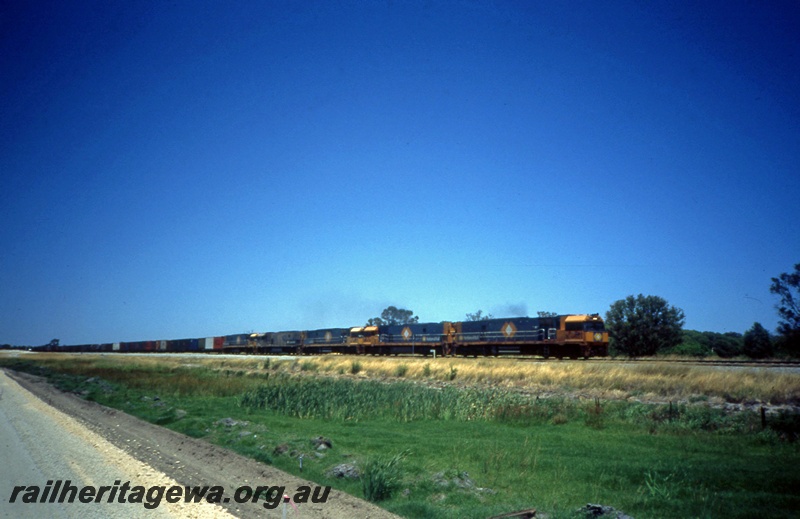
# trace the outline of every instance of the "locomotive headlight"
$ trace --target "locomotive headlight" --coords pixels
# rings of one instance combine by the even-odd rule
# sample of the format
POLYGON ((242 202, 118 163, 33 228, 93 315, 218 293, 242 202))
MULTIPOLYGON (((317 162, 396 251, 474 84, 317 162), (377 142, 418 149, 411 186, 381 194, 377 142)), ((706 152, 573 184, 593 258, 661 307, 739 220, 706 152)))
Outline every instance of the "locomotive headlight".
POLYGON ((602 333, 598 332, 595 332, 593 337, 595 342, 601 342, 602 340, 602 333))

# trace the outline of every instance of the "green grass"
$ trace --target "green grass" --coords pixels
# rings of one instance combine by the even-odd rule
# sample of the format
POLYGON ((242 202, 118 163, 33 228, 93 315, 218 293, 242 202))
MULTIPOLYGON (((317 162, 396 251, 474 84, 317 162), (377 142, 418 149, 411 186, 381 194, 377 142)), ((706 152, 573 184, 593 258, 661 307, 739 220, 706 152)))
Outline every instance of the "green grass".
POLYGON ((300 362, 295 375, 275 371, 270 364, 253 373, 237 369, 166 365, 104 359, 92 361, 82 358, 15 367, 49 375, 63 388, 183 433, 208 440, 323 485, 330 485, 360 497, 371 497, 387 509, 407 517, 482 518, 532 507, 549 514, 551 519, 574 517, 574 511, 588 502, 610 505, 636 518, 711 517, 797 517, 800 506, 795 490, 800 484, 798 444, 782 440, 800 431, 796 416, 769 419, 771 427, 762 431, 759 416, 747 413, 727 414, 700 401, 695 405, 654 405, 560 398, 545 399, 499 388, 432 386, 407 381, 396 372, 393 382, 312 376, 317 370, 300 362), (362 471, 362 479, 339 480, 329 474, 331 468, 342 463, 355 463, 362 471), (320 436, 331 439, 334 448, 320 453, 311 440, 320 436), (228 427, 224 419, 231 418, 237 423, 228 427), (303 454, 303 472, 298 465, 303 454))

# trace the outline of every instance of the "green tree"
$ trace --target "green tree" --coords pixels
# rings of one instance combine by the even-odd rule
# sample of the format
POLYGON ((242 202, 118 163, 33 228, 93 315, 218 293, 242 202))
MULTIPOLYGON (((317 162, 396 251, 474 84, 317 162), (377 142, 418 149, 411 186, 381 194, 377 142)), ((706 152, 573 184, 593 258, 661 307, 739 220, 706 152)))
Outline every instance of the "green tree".
POLYGON ((682 336, 682 342, 673 348, 669 349, 666 353, 674 355, 700 357, 705 357, 713 354, 708 338, 701 332, 694 330, 684 330, 682 336))
POLYGON ((731 358, 743 354, 744 350, 744 343, 742 334, 735 332, 720 333, 707 331, 702 333, 706 337, 711 350, 718 356, 724 358, 731 358))
POLYGON ((782 345, 792 354, 800 353, 800 262, 794 266, 794 272, 782 274, 776 278, 771 278, 772 284, 769 291, 779 296, 781 300, 776 307, 781 318, 778 327, 778 331, 782 345))
POLYGON ((685 316, 682 310, 669 305, 665 299, 657 296, 644 296, 640 294, 635 297, 631 295, 612 304, 606 315, 605 324, 611 338, 612 348, 617 352, 633 357, 655 354, 660 351, 677 346, 682 340, 682 328, 685 316))
POLYGON ((743 350, 744 354, 752 358, 764 358, 772 355, 772 339, 770 333, 760 323, 755 322, 751 328, 744 333, 744 346, 743 350))
POLYGON ((489 320, 493 318, 492 314, 483 314, 483 311, 479 309, 476 313, 466 313, 466 321, 482 321, 489 320))
POLYGON ((400 309, 394 306, 390 306, 383 310, 380 317, 370 318, 366 324, 377 326, 392 325, 416 323, 419 322, 419 318, 413 315, 414 313, 412 310, 400 309))

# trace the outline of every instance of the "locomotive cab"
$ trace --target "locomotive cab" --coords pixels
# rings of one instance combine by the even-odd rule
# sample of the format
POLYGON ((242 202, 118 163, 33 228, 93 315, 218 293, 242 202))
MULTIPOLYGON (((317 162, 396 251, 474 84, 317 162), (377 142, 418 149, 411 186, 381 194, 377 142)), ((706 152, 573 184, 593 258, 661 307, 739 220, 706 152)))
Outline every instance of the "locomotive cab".
POLYGON ((597 314, 593 314, 585 315, 569 315, 561 317, 560 329, 557 331, 558 342, 566 344, 572 344, 580 347, 582 357, 587 357, 592 355, 601 356, 606 356, 608 353, 608 345, 609 337, 604 325, 602 318, 597 314))
POLYGON ((565 340, 579 340, 583 342, 608 342, 608 334, 605 330, 604 323, 601 317, 596 313, 591 315, 570 315, 562 317, 561 329, 564 333, 563 336, 565 340))

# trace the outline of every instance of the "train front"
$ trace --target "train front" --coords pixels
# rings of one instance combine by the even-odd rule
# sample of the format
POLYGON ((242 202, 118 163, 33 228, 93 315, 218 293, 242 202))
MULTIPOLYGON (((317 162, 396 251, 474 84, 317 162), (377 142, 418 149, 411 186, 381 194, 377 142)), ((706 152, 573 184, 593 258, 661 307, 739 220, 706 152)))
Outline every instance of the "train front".
POLYGON ((608 356, 609 336, 605 328, 603 319, 597 314, 583 314, 562 316, 562 321, 559 332, 559 341, 578 348, 577 353, 585 358, 597 356, 608 356))

